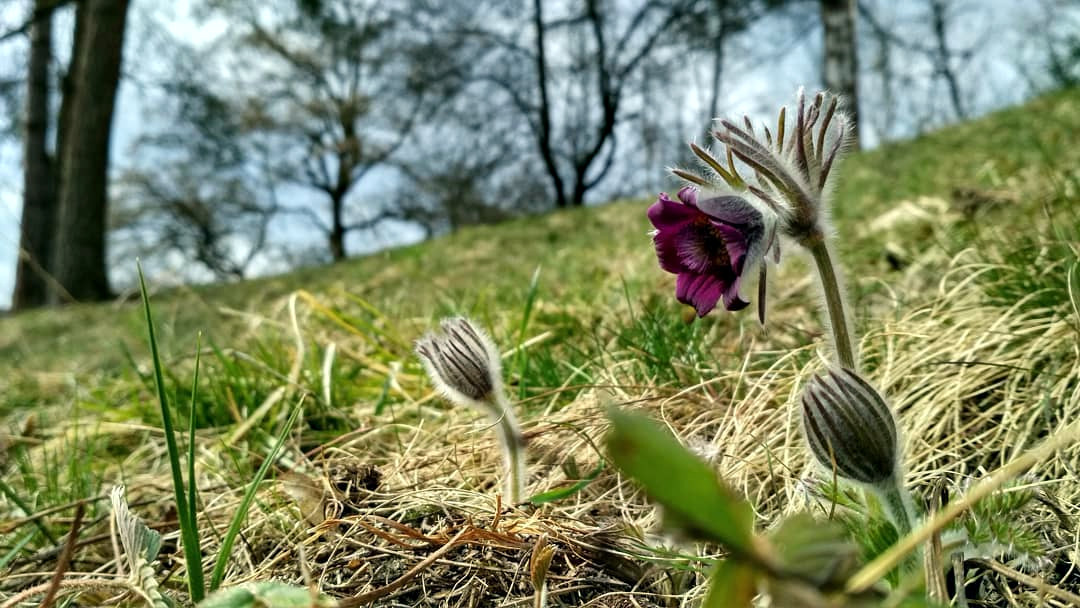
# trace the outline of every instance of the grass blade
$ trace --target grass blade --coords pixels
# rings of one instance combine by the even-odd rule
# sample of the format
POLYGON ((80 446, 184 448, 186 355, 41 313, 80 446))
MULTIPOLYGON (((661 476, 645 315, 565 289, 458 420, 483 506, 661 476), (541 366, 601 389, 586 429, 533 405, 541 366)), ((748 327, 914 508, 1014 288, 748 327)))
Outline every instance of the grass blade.
POLYGON ((0 571, 3 571, 7 566, 22 550, 38 532, 37 530, 31 530, 25 535, 19 539, 9 552, 4 555, 0 560, 0 571))
POLYGON ((528 502, 534 505, 539 505, 564 499, 582 490, 598 477, 605 467, 605 463, 601 461, 602 462, 583 478, 568 486, 555 489, 534 495, 528 499, 528 502))
MULTIPOLYGON (((187 477, 188 489, 188 520, 195 530, 197 541, 197 485, 195 481, 195 445, 196 411, 201 353, 201 331, 197 336, 197 344, 195 358, 189 415, 189 422, 187 452, 188 473, 187 477)), ((201 571, 201 559, 200 561, 200 573, 201 571)))
MULTIPOLYGON (((32 515, 33 511, 4 480, 0 477, 0 492, 28 516, 32 515)), ((55 544, 58 542, 57 538, 52 534, 40 519, 36 518, 32 520, 34 524, 42 533, 50 543, 55 544)))
POLYGON ((514 368, 519 378, 519 394, 520 398, 525 398, 526 384, 524 380, 525 367, 527 363, 528 355, 522 347, 527 329, 538 293, 539 282, 541 267, 537 266, 531 278, 518 334, 514 364, 514 368))
POLYGON ((189 592, 194 603, 201 601, 205 595, 205 591, 201 558, 201 549, 198 532, 186 499, 181 465, 165 389, 161 363, 157 345, 149 298, 141 264, 137 264, 139 283, 146 321, 157 393, 162 415, 163 428, 168 450, 176 503, 187 570, 189 592))
POLYGON ((234 543, 259 486, 284 444, 302 408, 303 397, 294 408, 276 440, 271 452, 263 462, 249 486, 238 508, 222 541, 211 576, 210 590, 214 591, 220 586, 234 543))

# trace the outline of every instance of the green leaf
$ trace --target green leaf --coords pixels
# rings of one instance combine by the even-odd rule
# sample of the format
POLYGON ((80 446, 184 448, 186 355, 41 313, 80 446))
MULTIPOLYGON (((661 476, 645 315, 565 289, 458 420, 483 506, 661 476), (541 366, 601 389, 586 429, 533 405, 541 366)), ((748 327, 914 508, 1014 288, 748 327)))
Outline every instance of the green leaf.
POLYGON ((730 551, 741 557, 758 557, 753 545, 753 513, 749 503, 721 482, 711 468, 688 450, 670 434, 645 417, 613 408, 608 412, 612 425, 607 441, 608 451, 616 466, 643 485, 648 494, 665 508, 665 516, 686 526, 689 534, 723 544, 730 551))
POLYGON ((218 591, 213 593, 204 600, 198 603, 198 608, 252 608, 256 605, 254 593, 246 589, 238 587, 233 587, 218 591))
POLYGON ((560 500, 570 496, 580 491, 594 480, 602 472, 605 466, 602 461, 598 466, 591 471, 587 476, 568 486, 554 489, 549 491, 537 494, 529 498, 529 502, 534 505, 539 505, 560 500))
POLYGON ((756 594, 756 574, 752 567, 732 559, 728 559, 718 564, 710 576, 709 589, 700 608, 736 608, 751 607, 753 598, 756 594))
MULTIPOLYGON (((899 540, 899 535, 894 525, 881 515, 872 515, 864 518, 851 516, 843 518, 852 535, 853 539, 858 545, 860 549, 860 558, 864 563, 868 563, 886 551, 899 540)), ((901 574, 901 567, 892 568, 885 578, 891 588, 897 588, 901 574)))
POLYGON ((782 568, 785 572, 813 582, 820 588, 839 588, 854 572, 858 565, 858 549, 845 526, 838 521, 818 520, 805 512, 786 518, 770 537, 781 559, 782 568))
POLYGON ((336 605, 334 601, 322 595, 313 595, 309 589, 297 587, 274 581, 264 581, 218 590, 198 604, 198 608, 329 608, 336 605))
POLYGON ((187 458, 188 472, 187 476, 188 492, 187 504, 189 509, 188 520, 197 528, 198 507, 197 502, 197 487, 195 473, 195 458, 196 450, 195 441, 196 423, 197 419, 196 410, 198 396, 199 376, 201 357, 201 341, 202 335, 199 331, 197 338, 189 414, 189 421, 187 452, 187 458))

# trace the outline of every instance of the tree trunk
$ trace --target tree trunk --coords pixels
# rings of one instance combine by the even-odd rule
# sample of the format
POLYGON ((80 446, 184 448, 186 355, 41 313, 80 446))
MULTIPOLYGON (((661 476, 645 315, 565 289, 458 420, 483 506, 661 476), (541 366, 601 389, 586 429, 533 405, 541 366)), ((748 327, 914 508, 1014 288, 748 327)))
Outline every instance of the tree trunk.
POLYGON ((932 24, 936 45, 935 70, 946 82, 956 118, 962 120, 968 118, 962 101, 959 84, 956 74, 952 69, 950 65, 952 54, 948 46, 947 37, 947 27, 946 4, 941 0, 935 0, 930 3, 932 24))
POLYGON ((560 174, 551 143, 551 111, 548 92, 546 54, 545 49, 545 26, 543 21, 542 0, 534 0, 533 20, 535 29, 536 59, 536 73, 538 89, 540 98, 538 136, 541 156, 551 181, 556 198, 556 206, 560 208, 568 206, 563 180, 560 174))
POLYGON ((69 122, 63 132, 64 146, 60 151, 61 177, 54 266, 54 276, 73 300, 101 300, 110 297, 106 268, 105 245, 107 209, 107 176, 111 125, 119 81, 128 0, 83 0, 78 9, 80 13, 86 11, 83 40, 75 44, 81 56, 77 60, 77 71, 72 73, 74 98, 70 104, 69 122))
POLYGON ((726 39, 729 33, 729 23, 725 11, 730 10, 726 2, 715 1, 712 9, 717 13, 720 20, 719 28, 713 40, 711 91, 708 120, 705 131, 706 135, 704 142, 709 140, 712 129, 713 120, 719 116, 721 88, 725 55, 725 49, 726 39))
POLYGON ((332 260, 336 262, 344 259, 348 256, 345 247, 345 238, 346 230, 344 226, 343 208, 344 204, 344 195, 332 197, 331 202, 332 220, 328 240, 332 260))
POLYGON ((42 306, 47 303, 53 227, 56 215, 56 195, 53 166, 46 144, 49 128, 49 63, 51 59, 52 17, 49 0, 36 0, 34 7, 36 18, 31 27, 31 39, 26 106, 26 121, 24 155, 24 201, 21 222, 19 254, 12 303, 12 310, 20 310, 42 306))
POLYGON ((581 207, 585 205, 584 197, 588 188, 585 182, 585 168, 582 168, 576 172, 572 193, 570 200, 573 207, 581 207))
POLYGON ((825 87, 831 91, 844 97, 846 102, 845 108, 851 119, 853 145, 858 149, 859 141, 859 129, 857 83, 857 63, 854 0, 821 0, 824 48, 823 75, 825 87))

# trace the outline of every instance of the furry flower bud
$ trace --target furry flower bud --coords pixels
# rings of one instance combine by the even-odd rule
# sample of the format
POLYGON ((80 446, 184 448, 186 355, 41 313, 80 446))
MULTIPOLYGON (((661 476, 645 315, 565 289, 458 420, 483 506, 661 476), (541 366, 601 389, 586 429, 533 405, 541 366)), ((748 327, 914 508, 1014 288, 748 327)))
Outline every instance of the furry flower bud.
POLYGON ((464 318, 451 318, 443 321, 441 325, 442 334, 431 332, 416 342, 416 350, 428 374, 438 390, 450 400, 459 404, 476 406, 484 409, 502 392, 500 356, 492 340, 480 329, 464 318))
POLYGON ((417 341, 415 349, 434 385, 447 399, 456 404, 474 407, 485 412, 493 421, 506 466, 505 495, 513 505, 520 503, 524 496, 526 476, 526 460, 524 439, 514 412, 503 391, 500 358, 496 345, 486 333, 466 318, 452 318, 442 321, 441 333, 431 332, 417 341))
POLYGON ((895 419, 888 405, 878 391, 856 373, 844 368, 836 368, 822 377, 815 376, 802 395, 804 433, 811 451, 819 462, 829 469, 836 469, 837 474, 850 480, 876 486, 891 482, 896 479, 899 466, 897 429, 895 419))

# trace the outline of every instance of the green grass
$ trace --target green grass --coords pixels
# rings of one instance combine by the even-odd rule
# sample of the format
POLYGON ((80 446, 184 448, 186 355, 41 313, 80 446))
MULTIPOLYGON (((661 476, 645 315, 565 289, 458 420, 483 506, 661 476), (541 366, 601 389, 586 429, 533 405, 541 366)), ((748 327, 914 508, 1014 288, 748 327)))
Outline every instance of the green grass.
MULTIPOLYGON (((748 496, 763 522, 808 500, 799 489, 806 467, 791 404, 808 373, 819 369, 823 340, 806 261, 790 253, 770 284, 770 325, 763 331, 752 314, 715 314, 690 324, 673 297, 674 278, 656 268, 643 199, 460 230, 453 235, 329 266, 249 282, 151 291, 161 365, 162 399, 194 410, 200 536, 206 565, 216 555, 237 506, 251 500, 251 513, 221 571, 225 583, 271 577, 302 582, 306 571, 335 595, 390 582, 403 572, 384 557, 407 550, 385 539, 403 532, 383 520, 435 535, 441 522, 491 523, 499 467, 497 455, 475 415, 450 408, 434 397, 412 352, 412 341, 445 315, 466 314, 488 328, 504 352, 507 383, 531 439, 530 494, 572 487, 575 491, 539 510, 557 537, 560 522, 583 521, 620 533, 589 542, 622 546, 618 565, 587 561, 605 581, 639 576, 650 593, 694 597, 705 576, 691 556, 650 551, 642 541, 656 514, 608 468, 591 480, 604 462, 598 448, 605 403, 633 404, 662 419, 688 443, 702 448, 733 487, 748 496), (341 577, 351 562, 307 532, 304 500, 348 522, 322 531, 322 540, 383 532, 375 560, 347 584, 341 577), (304 414, 270 476, 280 480, 244 497, 301 399, 304 414), (687 575, 660 580, 640 569, 645 560, 668 564, 687 575), (192 389, 199 332, 203 333, 198 391, 192 389), (383 519, 358 520, 359 504, 383 519), (305 563, 288 551, 303 545, 305 563)), ((1080 337, 1080 152, 1080 92, 1067 90, 982 119, 850 157, 839 168, 834 216, 849 291, 854 297, 865 367, 899 412, 916 489, 944 480, 956 488, 1011 458, 1080 413, 1080 376, 1074 348, 1080 337)), ((133 291, 125 301, 33 312, 0 320, 0 464, 6 486, 0 507, 0 599, 19 587, 22 573, 51 568, 30 559, 67 534, 71 503, 91 497, 83 536, 106 535, 109 485, 126 482, 133 510, 148 522, 175 531, 167 456, 143 311, 133 291)), ((1080 491, 1066 457, 1034 473, 1068 515, 1079 516, 1080 491)), ((80 551, 77 571, 108 566, 112 549, 103 540, 80 551)), ((163 587, 181 596, 186 578, 173 532, 162 552, 181 571, 163 587)), ((425 585, 450 585, 464 575, 445 565, 426 574, 425 585)), ((425 606, 418 579, 396 600, 425 606)), ((535 524, 506 515, 525 540, 535 524)), ((526 558, 503 546, 505 557, 472 557, 517 563, 526 558)), ((1053 512, 1026 513, 1032 522, 1053 520, 1053 512)), ((491 570, 484 579, 496 592, 501 580, 491 570)), ((588 535, 566 532, 567 544, 588 535)))

